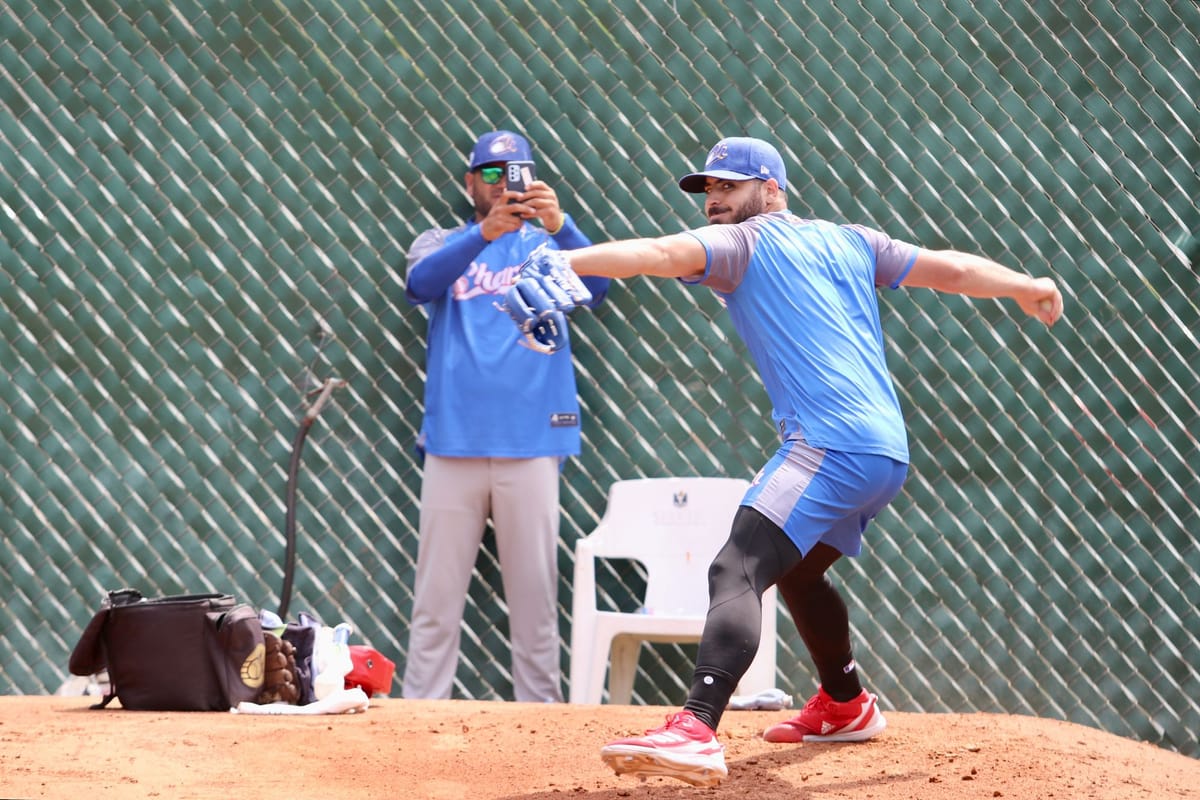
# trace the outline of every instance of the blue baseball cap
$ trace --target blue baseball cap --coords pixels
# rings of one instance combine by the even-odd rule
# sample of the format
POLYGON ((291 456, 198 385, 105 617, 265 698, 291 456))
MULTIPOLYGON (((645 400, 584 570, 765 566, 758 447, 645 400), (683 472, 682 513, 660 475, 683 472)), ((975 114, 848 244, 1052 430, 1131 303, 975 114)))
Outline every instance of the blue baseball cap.
POLYGON ((768 180, 774 178, 782 189, 786 189, 786 173, 781 156, 774 146, 760 139, 745 137, 731 137, 720 140, 708 153, 704 170, 686 175, 679 179, 679 187, 688 193, 704 193, 706 177, 739 181, 750 179, 768 180))
POLYGON ((482 165, 491 163, 524 160, 533 160, 530 145, 522 135, 506 130, 497 130, 482 135, 476 142, 471 151, 469 161, 469 169, 473 170, 482 165))

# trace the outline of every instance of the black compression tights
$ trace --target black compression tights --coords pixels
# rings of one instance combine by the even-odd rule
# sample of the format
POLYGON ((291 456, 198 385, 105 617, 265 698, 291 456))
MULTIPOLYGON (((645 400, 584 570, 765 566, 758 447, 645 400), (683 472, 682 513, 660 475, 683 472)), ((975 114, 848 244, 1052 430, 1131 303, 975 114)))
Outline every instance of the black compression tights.
POLYGON ((851 665, 848 613, 840 595, 824 574, 841 554, 834 548, 818 543, 805 558, 781 529, 758 511, 742 505, 735 516, 729 541, 719 552, 709 570, 710 604, 689 696, 683 706, 715 731, 739 680, 754 660, 760 636, 762 617, 761 594, 774 583, 778 589, 814 661, 823 685, 836 699, 850 699, 860 691, 856 671, 846 666, 851 665))

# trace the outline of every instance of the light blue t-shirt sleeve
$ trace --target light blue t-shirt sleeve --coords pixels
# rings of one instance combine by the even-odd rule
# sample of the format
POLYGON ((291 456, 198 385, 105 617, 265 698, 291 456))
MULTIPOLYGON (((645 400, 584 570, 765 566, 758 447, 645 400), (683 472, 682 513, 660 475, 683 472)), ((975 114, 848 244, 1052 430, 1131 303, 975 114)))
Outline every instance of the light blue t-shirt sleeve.
POLYGON ((702 284, 722 294, 728 294, 734 291, 740 283, 751 260, 758 236, 758 226, 750 222, 733 225, 711 225, 686 232, 701 242, 706 251, 706 267, 703 276, 681 279, 684 283, 702 284))
POLYGON ((891 237, 881 231, 857 224, 841 226, 860 235, 874 253, 876 265, 875 281, 876 285, 895 289, 899 287, 915 262, 918 248, 914 245, 891 237))

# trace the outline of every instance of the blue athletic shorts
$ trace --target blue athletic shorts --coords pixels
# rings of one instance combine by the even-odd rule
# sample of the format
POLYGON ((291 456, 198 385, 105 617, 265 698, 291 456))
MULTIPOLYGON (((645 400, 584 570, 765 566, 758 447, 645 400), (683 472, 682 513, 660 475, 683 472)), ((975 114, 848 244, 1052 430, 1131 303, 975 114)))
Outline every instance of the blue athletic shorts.
POLYGON ((861 551, 862 534, 869 523, 898 493, 907 475, 908 465, 884 456, 816 449, 801 441, 786 441, 755 478, 741 503, 754 508, 779 525, 805 556, 818 541, 828 544, 847 556, 857 556, 861 551))

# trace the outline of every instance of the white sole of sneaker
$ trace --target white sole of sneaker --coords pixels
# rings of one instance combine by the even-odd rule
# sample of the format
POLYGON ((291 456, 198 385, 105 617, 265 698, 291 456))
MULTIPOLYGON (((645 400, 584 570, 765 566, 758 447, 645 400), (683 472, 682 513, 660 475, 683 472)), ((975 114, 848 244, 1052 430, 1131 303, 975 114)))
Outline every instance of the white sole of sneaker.
POLYGON ((808 734, 803 736, 803 742, 859 742, 868 740, 882 732, 886 727, 886 720, 882 714, 876 711, 873 718, 867 726, 861 729, 849 732, 826 735, 808 734))
POLYGON ((644 780, 650 777, 671 777, 697 787, 713 787, 721 783, 729 774, 723 761, 715 763, 705 756, 667 755, 662 752, 630 747, 606 747, 601 750, 601 759, 612 768, 617 775, 630 775, 644 780))

